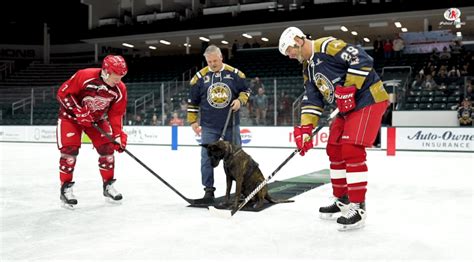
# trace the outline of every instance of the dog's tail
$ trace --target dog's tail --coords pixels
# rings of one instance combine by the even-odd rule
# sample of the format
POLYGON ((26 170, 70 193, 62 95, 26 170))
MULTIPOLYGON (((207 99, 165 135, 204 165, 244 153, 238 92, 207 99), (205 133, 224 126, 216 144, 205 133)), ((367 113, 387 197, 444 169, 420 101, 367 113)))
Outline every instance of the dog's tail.
POLYGON ((294 200, 286 199, 276 199, 272 198, 267 192, 267 195, 265 197, 266 200, 272 203, 289 203, 294 202, 294 200))

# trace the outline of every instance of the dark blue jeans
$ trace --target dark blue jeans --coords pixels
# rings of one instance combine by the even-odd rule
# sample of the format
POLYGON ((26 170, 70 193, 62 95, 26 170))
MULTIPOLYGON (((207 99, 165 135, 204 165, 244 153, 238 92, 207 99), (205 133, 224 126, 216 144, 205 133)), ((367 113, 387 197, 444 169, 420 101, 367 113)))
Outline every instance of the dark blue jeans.
MULTIPOLYGON (((214 176, 213 167, 211 166, 211 162, 209 158, 207 153, 207 149, 203 147, 201 150, 201 165, 202 185, 206 187, 213 187, 214 183, 214 176)), ((218 140, 222 134, 222 130, 214 129, 210 128, 202 127, 201 138, 201 144, 209 144, 218 140)), ((233 128, 229 127, 226 131, 224 138, 224 140, 240 146, 241 145, 240 128, 239 126, 234 126, 233 128)))

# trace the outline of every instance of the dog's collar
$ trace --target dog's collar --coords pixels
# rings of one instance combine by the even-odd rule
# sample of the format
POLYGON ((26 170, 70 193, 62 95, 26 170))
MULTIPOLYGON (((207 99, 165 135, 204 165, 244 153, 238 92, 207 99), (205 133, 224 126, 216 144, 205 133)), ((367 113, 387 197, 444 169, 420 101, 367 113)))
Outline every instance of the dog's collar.
POLYGON ((237 150, 234 151, 235 147, 231 145, 231 149, 225 153, 227 154, 224 155, 224 161, 230 160, 228 159, 232 156, 234 156, 238 154, 242 151, 242 148, 241 147, 237 147, 237 150))

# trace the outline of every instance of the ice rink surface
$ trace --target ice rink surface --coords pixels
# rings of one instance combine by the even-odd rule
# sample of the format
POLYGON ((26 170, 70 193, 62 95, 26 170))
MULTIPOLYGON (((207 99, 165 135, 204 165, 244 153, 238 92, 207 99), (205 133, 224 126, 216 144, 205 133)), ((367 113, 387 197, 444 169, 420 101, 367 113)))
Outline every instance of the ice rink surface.
MULTIPOLYGON (((321 221, 317 215, 318 207, 329 203, 332 188, 327 184, 295 197, 295 203, 279 204, 260 212, 237 212, 230 220, 211 216, 207 209, 185 207, 187 203, 125 153, 116 155, 116 187, 125 197, 120 205, 106 203, 102 195, 102 185, 97 165, 97 154, 91 145, 82 145, 74 175, 74 191, 79 203, 74 211, 60 208, 58 166, 59 153, 55 144, 0 143, 0 198, 1 202, 0 261, 236 261, 473 261, 473 153, 398 152, 396 157, 387 157, 384 151, 368 151, 369 180, 367 198, 368 219, 365 228, 348 232, 339 232, 335 221, 321 221)), ((167 147, 129 145, 127 149, 188 198, 200 198, 203 194, 200 178, 199 147, 181 147, 176 152, 167 147)), ((281 180, 328 168, 328 160, 323 150, 313 150, 305 156, 295 156, 271 181, 281 180)), ((265 149, 247 148, 247 152, 258 162, 266 177, 291 153, 292 149, 265 149)), ((225 194, 225 176, 220 164, 215 173, 216 197, 225 194)))

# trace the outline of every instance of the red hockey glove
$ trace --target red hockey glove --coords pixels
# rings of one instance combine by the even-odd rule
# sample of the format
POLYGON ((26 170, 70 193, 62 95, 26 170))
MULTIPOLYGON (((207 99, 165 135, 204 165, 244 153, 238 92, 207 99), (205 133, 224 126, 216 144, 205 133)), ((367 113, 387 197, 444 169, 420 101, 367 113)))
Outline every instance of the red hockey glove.
POLYGON ((335 90, 335 95, 337 107, 338 107, 340 112, 343 113, 353 110, 356 106, 355 97, 356 87, 354 86, 349 86, 345 87, 338 85, 335 90))
POLYGON ((293 133, 296 144, 299 150, 300 156, 304 156, 307 151, 312 148, 313 148, 313 143, 311 137, 313 126, 311 125, 305 125, 301 126, 298 126, 294 127, 294 129, 293 133))
POLYGON ((120 153, 122 153, 124 150, 126 148, 128 135, 122 130, 120 133, 115 135, 114 138, 115 138, 114 149, 120 153))
POLYGON ((85 127, 91 127, 94 120, 91 114, 89 109, 86 104, 86 106, 79 108, 77 107, 73 108, 73 112, 76 117, 76 121, 81 125, 85 127))

